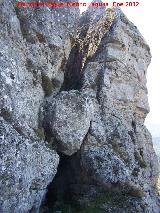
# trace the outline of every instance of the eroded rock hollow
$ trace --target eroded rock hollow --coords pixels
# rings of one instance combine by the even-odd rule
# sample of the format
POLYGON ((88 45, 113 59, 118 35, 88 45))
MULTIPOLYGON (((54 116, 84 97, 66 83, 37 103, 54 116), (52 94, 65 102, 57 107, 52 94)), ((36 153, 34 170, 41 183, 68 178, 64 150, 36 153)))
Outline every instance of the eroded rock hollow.
POLYGON ((90 8, 81 16, 78 7, 70 7, 52 8, 46 7, 18 8, 13 0, 2 1, 0 3, 0 131, 1 153, 0 191, 1 201, 0 213, 8 213, 69 212, 93 213, 106 212, 129 213, 133 212, 148 213, 159 213, 158 193, 156 187, 158 175, 158 162, 153 148, 151 136, 144 124, 146 116, 149 111, 146 83, 146 71, 151 59, 150 50, 144 39, 138 30, 127 18, 119 8, 109 9, 102 8, 98 9, 90 8))

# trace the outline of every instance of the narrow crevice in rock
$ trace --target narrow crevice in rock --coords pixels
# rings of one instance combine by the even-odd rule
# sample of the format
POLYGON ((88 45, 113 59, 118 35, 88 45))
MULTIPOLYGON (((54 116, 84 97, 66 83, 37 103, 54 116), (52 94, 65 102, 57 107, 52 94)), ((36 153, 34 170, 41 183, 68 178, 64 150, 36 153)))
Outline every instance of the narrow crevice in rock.
POLYGON ((69 58, 66 65, 65 70, 64 78, 64 82, 61 89, 63 91, 75 90, 79 90, 81 87, 81 72, 83 56, 79 50, 80 48, 78 41, 75 46, 72 49, 70 53, 69 58))

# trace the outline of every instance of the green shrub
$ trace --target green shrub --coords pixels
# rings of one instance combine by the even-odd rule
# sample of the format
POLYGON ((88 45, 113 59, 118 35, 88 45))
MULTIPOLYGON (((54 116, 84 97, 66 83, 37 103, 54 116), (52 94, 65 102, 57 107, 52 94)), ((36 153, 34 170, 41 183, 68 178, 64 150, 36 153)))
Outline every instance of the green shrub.
POLYGON ((45 138, 44 128, 43 130, 43 128, 39 128, 35 130, 36 133, 38 137, 42 140, 46 139, 45 138))
POLYGON ((144 195, 144 191, 138 188, 132 188, 129 192, 130 195, 134 197, 140 198, 144 197, 145 193, 144 195))
POLYGON ((50 96, 52 94, 53 88, 52 80, 47 76, 46 75, 42 75, 42 86, 46 96, 50 96))
POLYGON ((53 88, 57 88, 60 87, 60 83, 61 84, 59 80, 55 79, 52 79, 52 82, 53 88))
POLYGON ((147 166, 147 164, 141 155, 136 151, 134 153, 135 158, 138 162, 141 168, 146 168, 147 166))
POLYGON ((113 9, 111 8, 107 8, 107 12, 113 12, 113 9))
POLYGON ((144 159, 141 159, 139 162, 140 166, 143 168, 147 168, 147 164, 144 159))

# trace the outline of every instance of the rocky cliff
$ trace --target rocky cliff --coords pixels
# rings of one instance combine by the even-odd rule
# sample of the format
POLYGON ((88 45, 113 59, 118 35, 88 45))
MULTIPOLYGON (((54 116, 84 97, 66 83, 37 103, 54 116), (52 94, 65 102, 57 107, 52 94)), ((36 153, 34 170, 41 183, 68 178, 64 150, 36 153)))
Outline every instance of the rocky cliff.
POLYGON ((0 189, 1 203, 0 212, 4 213, 73 212, 97 212, 112 212, 129 213, 134 212, 159 213, 159 207, 156 185, 158 174, 158 167, 157 158, 154 151, 150 134, 144 125, 144 121, 149 109, 147 97, 146 78, 146 71, 151 59, 150 50, 144 39, 137 29, 119 9, 97 9, 91 8, 81 15, 77 7, 50 8, 46 7, 18 8, 13 0, 2 1, 0 3, 0 129, 1 155, 0 189))

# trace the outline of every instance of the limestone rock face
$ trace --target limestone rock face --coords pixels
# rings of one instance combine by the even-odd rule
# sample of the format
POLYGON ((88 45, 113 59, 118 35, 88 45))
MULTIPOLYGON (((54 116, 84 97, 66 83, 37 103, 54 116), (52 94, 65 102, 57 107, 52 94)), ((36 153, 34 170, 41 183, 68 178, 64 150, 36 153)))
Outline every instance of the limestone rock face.
POLYGON ((40 107, 43 103, 44 97, 58 92, 63 82, 64 74, 63 68, 69 55, 75 35, 72 25, 78 16, 78 12, 67 9, 67 11, 48 11, 48 8, 17 8, 14 1, 9 1, 6 5, 4 1, 1 2, 1 21, 0 25, 1 45, 1 70, 0 74, 1 84, 1 95, 2 99, 0 108, 3 114, 7 114, 14 122, 21 122, 33 128, 38 128, 38 116, 40 107))
POLYGON ((0 2, 0 112, 1 169, 0 173, 1 189, 1 201, 0 213, 14 213, 40 212, 43 207, 49 211, 49 203, 54 207, 69 195, 73 201, 77 200, 84 211, 87 205, 90 209, 85 212, 98 212, 102 210, 106 212, 124 212, 159 213, 158 195, 156 189, 156 183, 158 175, 158 167, 157 158, 154 151, 150 134, 144 125, 145 118, 149 110, 146 83, 146 71, 151 59, 150 50, 143 37, 137 29, 118 8, 106 10, 90 8, 80 16, 78 7, 51 8, 47 7, 31 8, 17 8, 13 0, 0 2))
MULTIPOLYGON (((147 97, 146 78, 146 70, 150 62, 151 58, 149 47, 137 29, 125 16, 119 9, 114 10, 109 10, 107 13, 102 10, 100 15, 90 17, 90 11, 83 14, 79 22, 79 48, 77 60, 82 60, 78 63, 73 60, 72 63, 79 64, 78 70, 80 78, 79 91, 91 100, 92 106, 92 114, 90 120, 90 126, 86 135, 81 142, 81 148, 68 162, 70 168, 73 174, 68 175, 67 169, 62 172, 68 176, 68 183, 70 192, 76 200, 77 198, 81 203, 86 202, 85 197, 90 200, 96 194, 101 193, 105 198, 105 194, 112 192, 111 199, 114 203, 114 193, 121 194, 128 194, 128 199, 124 198, 124 206, 130 204, 125 211, 118 203, 115 208, 106 200, 104 201, 105 205, 103 209, 107 212, 159 212, 159 206, 155 191, 155 186, 158 174, 158 165, 157 158, 154 151, 150 134, 144 125, 144 121, 149 109, 147 97), (97 22, 93 22, 94 18, 97 22), (103 29, 99 28, 103 25, 103 29), (75 161, 78 162, 75 166, 75 161)), ((76 127, 80 119, 74 119, 70 110, 70 103, 73 108, 77 101, 69 98, 70 91, 68 91, 68 102, 59 104, 63 108, 58 112, 60 119, 50 117, 54 124, 51 124, 56 130, 62 137, 65 132, 69 123, 76 127)), ((77 73, 73 75, 74 70, 72 66, 70 70, 66 70, 68 82, 77 77, 77 73)), ((69 155, 69 148, 71 152, 73 147, 69 147, 68 132, 73 141, 73 133, 67 130, 66 144, 68 142, 68 151, 64 152, 62 147, 59 151, 69 155)), ((57 108, 54 104, 52 110, 46 109, 53 115, 57 115, 57 108)), ((56 98, 59 103, 59 96, 64 96, 62 91, 56 98)), ((89 117, 87 115, 85 120, 83 117, 85 123, 89 117)), ((54 184, 55 190, 59 187, 54 184)), ((55 181, 58 182, 58 174, 55 181)), ((80 112, 77 110, 77 117, 80 112)), ((77 131, 77 136, 79 135, 79 131, 77 131)), ((79 144, 77 140, 77 149, 79 144)), ((54 135, 52 130, 52 136, 54 135)))
POLYGON ((45 99, 49 96, 58 92, 63 82, 64 76, 64 66, 68 58, 75 35, 75 22, 79 15, 79 9, 69 9, 71 8, 51 10, 48 8, 18 8, 15 1, 10 0, 6 2, 2 0, 0 3, 0 68, 0 119, 1 162, 1 168, 0 175, 1 185, 0 212, 11 213, 39 212, 39 208, 46 193, 47 186, 53 179, 56 173, 59 161, 59 157, 54 150, 47 148, 47 142, 45 142, 45 134, 42 126, 41 117, 43 110, 43 104, 45 99))
POLYGON ((20 134, 9 124, 0 116, 0 131, 1 153, 1 167, 0 180, 1 190, 0 194, 1 198, 1 211, 6 213, 11 212, 27 212, 31 210, 34 212, 39 212, 39 208, 43 198, 46 192, 46 186, 51 182, 57 171, 57 167, 59 162, 59 158, 58 154, 54 151, 47 148, 43 141, 33 141, 25 137, 20 134))
POLYGON ((88 59, 84 69, 84 76, 82 80, 82 91, 88 92, 88 96, 94 93, 100 107, 99 111, 101 112, 99 121, 95 118, 91 121, 91 127, 87 139, 87 141, 81 151, 85 157, 84 163, 87 168, 87 164, 86 155, 90 163, 88 166, 91 170, 91 163, 93 160, 93 174, 98 182, 106 184, 109 182, 111 183, 115 183, 119 181, 123 183, 127 182, 131 183, 132 181, 140 184, 141 179, 143 183, 142 173, 153 173, 152 168, 147 166, 152 155, 152 151, 149 134, 147 134, 143 122, 147 112, 149 111, 147 101, 143 104, 143 99, 147 100, 147 92, 145 81, 145 69, 148 65, 150 61, 150 57, 149 48, 136 28, 126 18, 119 10, 116 10, 115 16, 113 24, 109 32, 105 33, 99 44, 98 49, 93 56, 88 59), (133 170, 138 168, 140 170, 136 177, 132 176, 133 170), (92 147, 93 136, 96 140, 98 137, 97 146, 92 147), (99 132, 97 128, 103 125, 105 131, 99 132), (141 160, 145 164, 146 162, 146 167, 141 165, 141 160), (95 122, 96 119, 97 124, 92 126, 92 121, 95 122), (144 78, 139 78, 139 71, 144 78), (98 138, 104 136, 105 134, 105 140, 98 138), (145 134, 147 139, 147 145, 145 141, 145 134), (143 134, 143 140, 139 139, 143 134), (140 180, 137 181, 140 176, 140 180))
MULTIPOLYGON (((105 32, 95 52, 86 59, 85 65, 82 71, 84 73, 82 79, 82 92, 98 100, 98 105, 99 111, 95 111, 88 134, 80 151, 80 164, 83 169, 82 178, 85 170, 86 176, 84 183, 82 180, 82 185, 87 183, 94 184, 110 189, 118 187, 120 191, 124 191, 132 195, 135 194, 140 195, 143 191, 142 199, 142 203, 146 206, 144 211, 141 206, 139 212, 158 212, 158 207, 155 200, 154 188, 157 178, 158 173, 157 164, 157 158, 154 152, 150 134, 144 125, 144 120, 149 110, 147 98, 146 77, 146 69, 150 62, 151 57, 149 48, 141 35, 137 29, 125 16, 120 10, 115 10, 113 15, 114 19, 109 30, 105 32), (152 204, 147 203, 147 198, 149 192, 150 194, 150 199, 153 199, 152 204)), ((90 31, 97 28, 90 22, 89 27, 90 31)), ((134 204, 131 209, 126 212, 135 210, 134 204)), ((101 18, 98 24, 103 23, 103 18, 101 18)), ((85 23, 81 22, 82 28, 85 23)), ((93 104, 97 109, 97 104, 93 104)), ((110 210, 106 208, 107 213, 110 210)))

